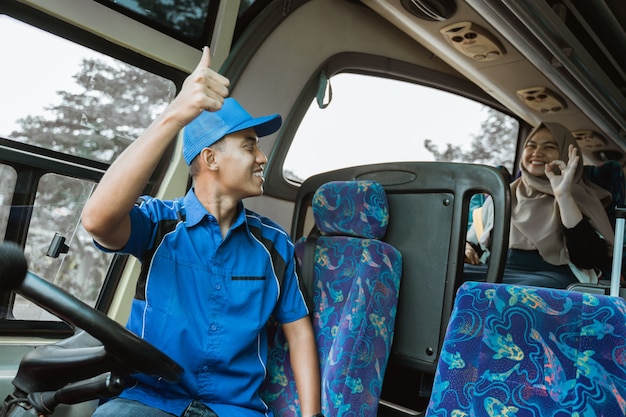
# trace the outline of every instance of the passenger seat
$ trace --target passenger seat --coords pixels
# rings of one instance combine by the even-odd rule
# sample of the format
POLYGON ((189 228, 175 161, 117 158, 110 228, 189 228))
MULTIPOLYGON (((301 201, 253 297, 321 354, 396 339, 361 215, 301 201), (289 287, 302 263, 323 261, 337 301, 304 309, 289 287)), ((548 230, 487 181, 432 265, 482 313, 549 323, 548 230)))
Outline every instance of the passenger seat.
MULTIPOLYGON (((313 198, 314 231, 296 243, 296 254, 302 268, 302 278, 311 296, 311 315, 319 354, 322 385, 322 409, 325 416, 339 416, 346 413, 352 416, 376 417, 387 361, 391 350, 402 267, 401 252, 381 240, 385 234, 389 220, 389 211, 386 194, 382 186, 377 181, 365 180, 361 181, 333 181, 320 186, 313 198)), ((278 328, 270 352, 268 377, 264 395, 277 417, 300 416, 292 370, 287 353, 288 349, 282 331, 278 328)))

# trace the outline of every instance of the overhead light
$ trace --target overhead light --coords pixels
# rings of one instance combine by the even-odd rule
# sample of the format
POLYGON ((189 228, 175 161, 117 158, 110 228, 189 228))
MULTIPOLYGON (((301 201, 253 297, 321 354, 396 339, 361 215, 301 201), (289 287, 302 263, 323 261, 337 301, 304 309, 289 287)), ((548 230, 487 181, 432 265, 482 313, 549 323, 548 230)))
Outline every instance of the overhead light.
POLYGON ((528 107, 542 114, 559 112, 567 107, 565 102, 559 95, 545 87, 534 87, 518 90, 517 94, 528 107))
POLYGON ((506 53, 505 49, 497 37, 485 29, 471 22, 459 22, 440 29, 440 33, 446 38, 451 45, 463 54, 477 61, 491 61, 499 58, 506 53))

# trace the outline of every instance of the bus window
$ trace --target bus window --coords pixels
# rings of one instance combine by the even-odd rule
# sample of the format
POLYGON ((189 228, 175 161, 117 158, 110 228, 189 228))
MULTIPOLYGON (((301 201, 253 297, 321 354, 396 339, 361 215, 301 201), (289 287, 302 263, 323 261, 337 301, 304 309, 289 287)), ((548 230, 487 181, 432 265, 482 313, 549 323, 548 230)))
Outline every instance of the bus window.
MULTIPOLYGON (((89 305, 94 306, 107 271, 112 255, 102 253, 95 248, 91 239, 81 226, 80 213, 84 204, 95 186, 94 182, 49 173, 42 176, 39 182, 26 242, 25 253, 29 262, 30 271, 64 289, 89 305), (70 248, 67 253, 55 257, 45 256, 56 232, 65 238, 70 248)), ((14 304, 12 317, 16 319, 29 320, 52 319, 45 312, 33 303, 17 296, 14 304)))
POLYGON ((315 174, 353 165, 402 161, 446 161, 476 163, 505 166, 512 173, 519 124, 517 120, 487 106, 458 95, 412 83, 375 76, 350 73, 339 73, 331 79, 332 97, 327 107, 322 109, 318 106, 317 99, 313 100, 299 127, 284 163, 283 174, 286 179, 298 183, 315 174))
MULTIPOLYGON (((89 305, 97 307, 105 281, 115 285, 114 280, 105 280, 114 256, 98 251, 81 225, 80 214, 85 203, 100 177, 109 165, 152 121, 175 96, 176 88, 172 80, 93 50, 5 15, 0 15, 0 36, 5 39, 19 39, 19 42, 0 42, 0 56, 12 64, 0 66, 0 102, 3 110, 0 116, 0 230, 2 238, 24 244, 30 271, 61 287, 89 305), (62 236, 69 247, 67 253, 47 253, 56 233, 62 236)), ((54 321, 58 320, 27 300, 15 295, 0 293, 0 319, 54 321)), ((165 167, 165 163, 156 170, 148 192, 154 192, 165 167)))
POLYGON ((19 39, 19 42, 0 42, 0 55, 12 64, 0 66, 0 103, 3 110, 0 116, 0 137, 64 153, 109 163, 138 136, 174 97, 176 90, 172 81, 148 72, 16 20, 5 15, 0 15, 0 35, 4 39, 19 39))
POLYGON ((216 0, 194 0, 182 1, 160 0, 141 1, 133 0, 97 0, 103 4, 128 15, 132 18, 148 25, 155 29, 196 47, 200 48, 206 44, 210 44, 212 34, 220 2, 216 0))
POLYGON ((10 209, 11 201, 17 178, 17 172, 11 167, 6 165, 0 164, 0 237, 5 236, 10 209))

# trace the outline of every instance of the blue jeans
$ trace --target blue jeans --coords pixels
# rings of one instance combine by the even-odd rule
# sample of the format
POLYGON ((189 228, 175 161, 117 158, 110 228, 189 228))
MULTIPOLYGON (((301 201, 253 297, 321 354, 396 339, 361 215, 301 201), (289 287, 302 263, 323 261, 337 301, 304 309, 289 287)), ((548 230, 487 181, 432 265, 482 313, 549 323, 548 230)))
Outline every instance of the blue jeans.
POLYGON ((170 417, 175 416, 162 410, 151 407, 136 401, 129 400, 121 398, 115 398, 99 406, 91 417, 170 417))
MULTIPOLYGON (((176 416, 156 408, 151 407, 139 402, 120 398, 115 398, 98 407, 91 417, 169 417, 176 416)), ((218 417, 211 409, 194 400, 185 411, 181 417, 218 417)))

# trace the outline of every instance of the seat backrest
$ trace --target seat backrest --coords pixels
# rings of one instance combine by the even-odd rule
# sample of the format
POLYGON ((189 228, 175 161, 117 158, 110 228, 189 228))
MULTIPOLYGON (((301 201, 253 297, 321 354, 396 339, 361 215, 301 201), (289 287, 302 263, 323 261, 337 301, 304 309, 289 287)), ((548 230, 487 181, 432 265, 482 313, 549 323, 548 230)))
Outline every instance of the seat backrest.
POLYGON ((433 392, 426 416, 433 417, 457 415, 477 416, 626 416, 626 303, 621 298, 544 288, 473 282, 467 282, 459 289, 437 369, 433 392))
MULTIPOLYGON (((353 416, 376 416, 383 379, 392 342, 402 265, 401 253, 381 240, 387 229, 389 213, 385 191, 381 185, 373 181, 339 181, 321 185, 312 200, 315 223, 321 234, 313 240, 314 256, 311 261, 313 310, 312 317, 319 357, 322 382, 322 409, 326 416, 337 416, 347 413, 353 416)), ((264 393, 276 416, 294 416, 298 404, 284 336, 278 328, 270 354, 270 376, 267 380, 264 393)), ((299 261, 303 261, 306 239, 302 238, 296 244, 296 254, 299 261)))
POLYGON ((438 357, 456 291, 461 281, 470 198, 477 193, 486 193, 492 196, 494 203, 493 245, 487 278, 491 283, 501 279, 508 242, 510 211, 510 187, 501 170, 491 166, 441 162, 402 162, 356 166, 317 175, 308 179, 302 185, 297 196, 292 235, 295 239, 302 236, 312 195, 320 185, 333 180, 374 180, 383 185, 389 202, 389 224, 383 240, 401 252, 403 259, 402 275, 394 339, 388 370, 434 375, 438 357))

